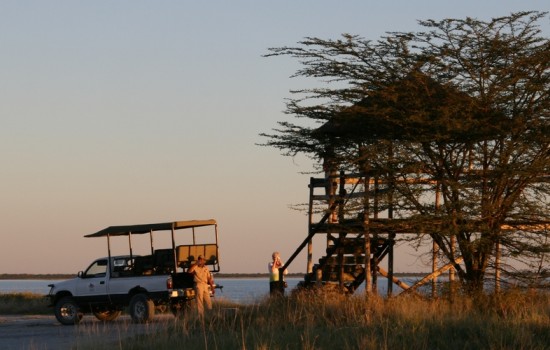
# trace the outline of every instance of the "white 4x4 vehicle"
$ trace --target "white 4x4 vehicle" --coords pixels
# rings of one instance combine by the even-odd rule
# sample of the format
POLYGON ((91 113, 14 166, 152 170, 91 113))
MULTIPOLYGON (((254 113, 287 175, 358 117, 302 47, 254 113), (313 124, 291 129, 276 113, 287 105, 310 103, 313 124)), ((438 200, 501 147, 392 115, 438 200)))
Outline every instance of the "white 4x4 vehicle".
POLYGON ((77 324, 85 313, 90 312, 103 321, 113 321, 127 307, 134 322, 148 322, 154 315, 155 309, 161 307, 169 307, 174 314, 182 313, 190 301, 194 299, 193 276, 185 271, 202 254, 213 273, 219 271, 217 224, 215 220, 193 220, 156 224, 117 226, 112 226, 84 237, 107 237, 109 256, 97 259, 84 271, 79 272, 76 278, 52 284, 48 295, 56 317, 59 322, 65 325, 77 324), (151 255, 132 255, 132 235, 149 233, 151 245, 151 255), (116 236, 124 236, 129 241, 129 255, 111 256, 110 239, 116 236), (153 233, 157 231, 171 231, 172 248, 154 249, 153 233), (189 244, 176 245, 175 232, 181 229, 190 229, 184 231, 193 233, 187 239, 189 244), (210 229, 211 243, 197 244, 197 236, 204 241, 203 232, 197 232, 209 227, 214 229, 212 233, 210 229))

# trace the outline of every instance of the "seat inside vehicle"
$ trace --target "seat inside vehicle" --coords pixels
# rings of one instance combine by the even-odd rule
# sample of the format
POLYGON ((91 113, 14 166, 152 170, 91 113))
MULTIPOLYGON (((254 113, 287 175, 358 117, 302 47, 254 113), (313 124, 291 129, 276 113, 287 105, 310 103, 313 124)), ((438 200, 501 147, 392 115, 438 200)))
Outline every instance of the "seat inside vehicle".
POLYGON ((178 266, 184 268, 188 268, 195 262, 199 255, 202 255, 206 260, 205 264, 215 266, 218 262, 218 248, 216 244, 201 244, 197 245, 181 245, 176 247, 177 260, 178 266))

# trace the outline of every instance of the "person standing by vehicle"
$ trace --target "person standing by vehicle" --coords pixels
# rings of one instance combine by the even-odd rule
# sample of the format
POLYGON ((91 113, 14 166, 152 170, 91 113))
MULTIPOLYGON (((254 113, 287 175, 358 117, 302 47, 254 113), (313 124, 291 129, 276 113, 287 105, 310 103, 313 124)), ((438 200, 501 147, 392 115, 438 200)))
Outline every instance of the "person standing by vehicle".
MULTIPOLYGON (((276 251, 272 253, 272 261, 268 265, 268 269, 270 276, 270 295, 280 295, 284 294, 284 288, 281 287, 279 280, 279 270, 284 264, 280 257, 280 253, 276 251)), ((282 274, 285 275, 289 272, 285 269, 282 274)))
POLYGON ((193 274, 194 286, 195 292, 195 296, 197 303, 197 308, 199 315, 204 316, 204 308, 205 304, 208 310, 212 310, 212 304, 210 296, 209 285, 213 294, 215 293, 214 282, 213 276, 209 270, 205 265, 205 260, 203 256, 199 255, 197 259, 197 262, 189 267, 188 272, 193 274))

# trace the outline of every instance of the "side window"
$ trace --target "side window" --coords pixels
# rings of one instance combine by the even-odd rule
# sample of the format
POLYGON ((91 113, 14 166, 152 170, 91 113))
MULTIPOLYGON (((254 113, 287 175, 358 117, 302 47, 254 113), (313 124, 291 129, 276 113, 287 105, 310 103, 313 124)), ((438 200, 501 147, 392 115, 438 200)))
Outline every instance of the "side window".
POLYGON ((85 272, 84 275, 85 278, 99 277, 103 277, 106 276, 107 268, 107 260, 105 259, 103 260, 99 260, 92 263, 85 272))
POLYGON ((112 270, 111 277, 124 277, 131 276, 132 274, 132 265, 133 267, 132 260, 134 260, 128 257, 125 257, 121 258, 117 258, 113 260, 113 265, 112 270))

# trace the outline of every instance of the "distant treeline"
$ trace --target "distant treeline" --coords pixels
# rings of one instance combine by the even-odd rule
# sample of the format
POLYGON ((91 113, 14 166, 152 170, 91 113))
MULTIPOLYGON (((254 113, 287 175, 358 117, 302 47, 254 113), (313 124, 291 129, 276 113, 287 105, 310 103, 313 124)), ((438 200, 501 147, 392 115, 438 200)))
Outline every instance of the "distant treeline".
MULTIPOLYGON (((0 280, 61 280, 73 278, 75 277, 75 274, 0 274, 0 280)), ((215 273, 215 276, 221 278, 268 278, 270 274, 266 273, 215 273)), ((416 276, 423 277, 429 273, 395 273, 394 275, 397 277, 412 276, 416 276)), ((304 277, 305 273, 291 273, 286 276, 289 277, 295 277, 300 278, 304 277)))
POLYGON ((0 274, 0 280, 24 280, 29 279, 50 280, 60 280, 72 278, 76 276, 75 274, 0 274))

